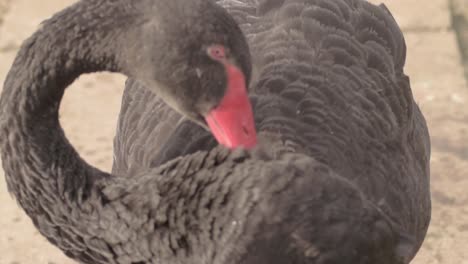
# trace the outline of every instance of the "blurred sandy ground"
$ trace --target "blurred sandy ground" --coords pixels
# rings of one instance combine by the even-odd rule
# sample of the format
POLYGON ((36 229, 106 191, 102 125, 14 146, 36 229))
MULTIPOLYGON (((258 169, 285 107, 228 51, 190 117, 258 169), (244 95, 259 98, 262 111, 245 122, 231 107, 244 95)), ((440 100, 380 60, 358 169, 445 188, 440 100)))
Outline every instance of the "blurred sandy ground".
MULTIPOLYGON (((432 166, 433 220, 423 248, 413 262, 415 264, 468 264, 468 205, 468 143, 468 88, 464 79, 461 54, 452 22, 450 9, 455 10, 458 31, 462 33, 463 14, 468 14, 468 0, 456 0, 452 3, 447 0, 371 0, 376 3, 384 2, 394 14, 396 19, 404 30, 408 46, 408 60, 406 71, 411 77, 413 92, 428 121, 432 138, 433 153, 431 161, 432 166)), ((112 143, 124 80, 123 76, 106 74, 96 74, 81 77, 72 87, 68 89, 61 107, 61 120, 68 137, 74 145, 87 161, 105 170, 110 170, 112 154, 112 143)), ((2 170, 0 177, 0 264, 74 264, 36 232, 29 220, 7 193, 2 170)), ((0 0, 0 83, 2 83, 21 42, 33 32, 41 21, 74 1, 70 0, 0 0)))

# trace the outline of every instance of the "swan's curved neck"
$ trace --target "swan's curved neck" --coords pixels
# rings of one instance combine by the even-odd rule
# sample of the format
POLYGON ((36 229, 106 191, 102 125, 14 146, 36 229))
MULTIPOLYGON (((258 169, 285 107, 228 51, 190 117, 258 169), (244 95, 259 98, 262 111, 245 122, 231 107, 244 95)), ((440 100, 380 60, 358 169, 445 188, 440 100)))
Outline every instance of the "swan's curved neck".
POLYGON ((49 19, 34 35, 23 44, 6 79, 0 102, 0 145, 4 170, 9 190, 14 193, 18 200, 26 210, 37 210, 39 205, 34 202, 34 195, 47 196, 45 200, 55 204, 57 198, 71 202, 76 199, 84 199, 90 194, 86 192, 96 179, 108 176, 84 162, 67 140, 59 123, 58 116, 59 105, 65 89, 71 83, 81 74, 98 71, 116 71, 125 72, 125 64, 119 60, 118 49, 126 28, 134 22, 129 12, 121 12, 121 4, 112 4, 108 1, 97 1, 91 5, 92 1, 82 1, 49 19))

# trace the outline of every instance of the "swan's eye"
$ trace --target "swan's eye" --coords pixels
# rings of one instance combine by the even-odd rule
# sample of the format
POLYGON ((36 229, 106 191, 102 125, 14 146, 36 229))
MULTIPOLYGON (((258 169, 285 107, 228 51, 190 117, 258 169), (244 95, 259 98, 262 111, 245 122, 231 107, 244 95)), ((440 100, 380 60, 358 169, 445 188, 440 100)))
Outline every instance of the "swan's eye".
POLYGON ((207 48, 207 52, 210 57, 215 60, 222 60, 226 59, 226 53, 225 48, 221 45, 213 45, 207 48))

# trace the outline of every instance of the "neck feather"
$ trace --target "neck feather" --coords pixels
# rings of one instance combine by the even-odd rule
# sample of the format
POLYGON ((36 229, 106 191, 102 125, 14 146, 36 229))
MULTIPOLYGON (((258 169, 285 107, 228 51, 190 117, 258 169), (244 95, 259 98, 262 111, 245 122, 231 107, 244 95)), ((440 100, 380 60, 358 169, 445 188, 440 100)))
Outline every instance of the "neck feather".
POLYGON ((23 44, 6 79, 0 102, 0 112, 2 117, 0 121, 0 143, 2 159, 9 190, 13 192, 24 208, 30 208, 33 214, 35 209, 34 195, 50 195, 52 204, 57 199, 73 200, 78 199, 86 199, 90 185, 97 179, 108 175, 85 163, 66 139, 58 119, 58 110, 65 88, 81 74, 99 71, 126 72, 125 66, 119 59, 119 48, 128 25, 135 23, 135 19, 130 12, 123 12, 121 3, 109 1, 82 1, 63 11, 46 21, 38 31, 23 44))

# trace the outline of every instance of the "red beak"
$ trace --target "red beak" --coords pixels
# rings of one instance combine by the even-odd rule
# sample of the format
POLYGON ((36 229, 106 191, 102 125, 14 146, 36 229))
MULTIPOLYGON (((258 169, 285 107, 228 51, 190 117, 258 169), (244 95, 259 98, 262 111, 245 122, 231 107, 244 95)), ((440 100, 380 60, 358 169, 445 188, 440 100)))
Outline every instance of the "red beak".
POLYGON ((229 148, 239 148, 237 147, 251 148, 255 146, 257 142, 255 125, 253 115, 252 107, 248 97, 247 90, 245 84, 245 78, 243 74, 238 68, 231 64, 226 63, 225 66, 227 73, 227 79, 228 86, 226 92, 219 105, 208 113, 209 114, 204 117, 213 135, 219 143, 229 148))

